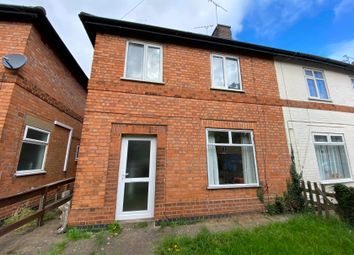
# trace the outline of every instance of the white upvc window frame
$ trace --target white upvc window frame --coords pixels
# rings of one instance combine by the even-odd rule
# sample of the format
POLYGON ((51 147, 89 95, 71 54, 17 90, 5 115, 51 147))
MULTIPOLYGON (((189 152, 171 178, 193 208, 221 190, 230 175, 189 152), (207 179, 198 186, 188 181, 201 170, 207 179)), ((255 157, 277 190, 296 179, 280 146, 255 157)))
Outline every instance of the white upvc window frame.
POLYGON ((303 67, 303 71, 305 82, 307 89, 308 93, 308 97, 310 100, 314 100, 321 101, 330 102, 332 101, 331 98, 328 87, 324 70, 308 67, 303 67), (326 90, 328 96, 327 100, 326 98, 321 98, 320 95, 316 79, 321 80, 324 82, 326 90), (318 96, 317 97, 311 96, 310 91, 308 84, 307 79, 314 79, 315 89, 318 96), (323 78, 316 78, 314 74, 314 72, 319 72, 322 74, 323 78), (306 71, 311 71, 313 74, 313 76, 310 76, 306 74, 306 71))
MULTIPOLYGON (((22 176, 47 173, 46 172, 44 168, 46 161, 47 154, 49 141, 50 139, 50 132, 45 130, 28 125, 26 125, 22 141, 22 145, 23 143, 27 143, 41 145, 45 145, 45 151, 43 157, 42 165, 40 169, 30 169, 32 170, 22 169, 20 170, 16 169, 15 177, 16 176, 22 176), (34 139, 28 138, 27 139, 27 134, 29 129, 30 129, 45 133, 48 135, 46 141, 42 141, 34 139)), ((22 149, 21 147, 20 154, 21 154, 22 149)))
POLYGON ((153 44, 146 42, 142 41, 128 40, 126 43, 125 57, 124 72, 124 76, 120 79, 136 81, 140 81, 152 83, 158 83, 163 84, 163 48, 161 45, 153 44), (143 66, 143 77, 142 79, 127 77, 126 73, 127 69, 128 52, 130 43, 142 45, 144 47, 143 66), (147 66, 146 68, 147 62, 147 51, 148 47, 159 48, 161 53, 160 56, 160 75, 158 80, 153 80, 147 79, 147 66))
MULTIPOLYGON (((321 184, 331 184, 342 183, 353 182, 353 178, 350 161, 348 153, 346 146, 346 143, 345 138, 343 133, 327 133, 329 132, 324 133, 318 132, 314 132, 313 134, 312 132, 312 137, 314 145, 327 145, 331 146, 340 145, 344 147, 345 154, 347 159, 348 167, 348 169, 350 177, 348 178, 325 180, 322 179, 320 169, 318 165, 318 168, 321 180, 320 181, 321 184), (316 135, 322 136, 326 136, 328 141, 324 142, 316 141, 315 138, 316 135), (332 142, 331 140, 331 136, 338 136, 342 137, 342 142, 332 142)), ((318 164, 317 154, 316 156, 315 154, 317 163, 318 164)))
POLYGON ((72 127, 65 124, 56 120, 54 123, 55 125, 63 128, 68 130, 69 131, 69 135, 68 138, 66 151, 64 163, 63 170, 65 173, 67 170, 68 163, 69 157, 71 144, 73 132, 73 128, 72 127))
POLYGON ((240 61, 239 57, 235 56, 219 54, 217 54, 214 53, 210 55, 210 59, 211 75, 211 88, 217 90, 221 90, 239 92, 244 92, 242 83, 241 72, 240 61), (227 83, 226 74, 225 63, 226 59, 229 59, 236 60, 238 64, 238 76, 240 84, 240 89, 233 89, 227 88, 227 83), (214 81, 213 64, 213 58, 215 57, 219 57, 223 59, 222 62, 223 70, 224 84, 224 88, 221 88, 214 85, 214 81))
POLYGON ((206 128, 206 155, 207 161, 208 183, 208 189, 220 189, 243 188, 253 188, 260 187, 259 181, 258 170, 256 154, 254 139, 253 132, 252 130, 232 129, 206 128), (211 178, 209 170, 208 155, 208 146, 210 145, 219 146, 242 147, 253 147, 254 162, 256 178, 257 182, 256 183, 248 184, 217 184, 219 185, 210 184, 211 182, 211 178), (224 132, 228 132, 229 143, 209 143, 208 133, 209 131, 224 132), (251 140, 251 144, 236 144, 232 143, 232 132, 239 133, 249 133, 250 135, 251 140))

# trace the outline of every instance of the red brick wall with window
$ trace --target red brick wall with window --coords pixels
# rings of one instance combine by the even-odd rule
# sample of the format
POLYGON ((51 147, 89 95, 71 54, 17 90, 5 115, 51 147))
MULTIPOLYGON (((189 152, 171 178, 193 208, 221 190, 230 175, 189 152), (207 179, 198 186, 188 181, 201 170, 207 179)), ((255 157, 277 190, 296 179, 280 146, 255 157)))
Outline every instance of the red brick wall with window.
POLYGON ((163 85, 159 84, 120 80, 124 73, 126 38, 98 33, 96 40, 93 67, 89 88, 73 202, 69 220, 71 225, 103 224, 112 222, 115 217, 121 137, 127 134, 138 134, 153 135, 157 137, 157 160, 155 206, 155 220, 172 218, 227 214, 252 211, 260 211, 264 209, 257 197, 257 188, 244 188, 209 190, 208 185, 206 142, 206 128, 242 129, 253 130, 255 143, 259 179, 266 193, 266 198, 282 193, 285 189, 289 170, 289 154, 286 140, 281 106, 276 104, 279 98, 273 60, 244 55, 237 52, 214 51, 164 43, 160 44, 163 48, 163 85), (227 54, 239 57, 243 87, 245 92, 234 92, 211 90, 211 78, 210 56, 213 53, 227 54))
POLYGON ((61 59, 46 42, 36 28, 30 24, 24 23, 0 22, 0 55, 15 53, 25 54, 29 61, 20 69, 16 71, 6 70, 1 64, 0 71, 0 167, 0 197, 7 196, 68 177, 75 176, 76 165, 75 156, 75 150, 80 141, 83 115, 85 104, 86 91, 74 77, 61 59), (45 167, 47 173, 43 174, 24 176, 19 177, 15 175, 20 154, 25 127, 25 120, 28 115, 53 126, 49 141, 45 167), (53 124, 56 120, 74 128, 67 172, 63 172, 65 154, 69 131, 53 124))

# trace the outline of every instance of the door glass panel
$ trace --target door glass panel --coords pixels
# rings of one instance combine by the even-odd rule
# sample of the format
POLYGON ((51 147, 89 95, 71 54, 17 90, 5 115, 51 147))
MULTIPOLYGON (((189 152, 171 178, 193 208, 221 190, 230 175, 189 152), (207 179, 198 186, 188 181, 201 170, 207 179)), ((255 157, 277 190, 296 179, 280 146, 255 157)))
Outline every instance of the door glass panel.
POLYGON ((127 164, 126 169, 126 178, 140 178, 149 177, 150 150, 150 141, 136 141, 130 140, 128 143, 127 164))
POLYGON ((133 183, 125 183, 123 206, 123 211, 132 211, 147 210, 148 200, 148 182, 137 182, 133 183))

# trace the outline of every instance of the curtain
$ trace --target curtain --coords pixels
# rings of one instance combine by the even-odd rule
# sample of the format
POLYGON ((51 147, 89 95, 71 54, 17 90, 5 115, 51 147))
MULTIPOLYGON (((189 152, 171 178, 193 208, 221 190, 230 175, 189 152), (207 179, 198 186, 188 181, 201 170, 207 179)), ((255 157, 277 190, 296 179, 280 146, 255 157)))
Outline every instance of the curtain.
POLYGON ((341 179, 350 177, 349 172, 349 168, 347 158, 345 152, 344 145, 316 145, 315 148, 320 172, 321 180, 341 179))
MULTIPOLYGON (((242 146, 242 161, 243 169, 244 183, 246 184, 250 184, 255 183, 258 181, 256 180, 255 167, 253 153, 253 148, 250 146, 242 146)), ((244 144, 250 144, 250 139, 248 135, 244 134, 242 134, 241 139, 241 143, 244 144)))
MULTIPOLYGON (((219 178, 218 161, 217 157, 216 146, 214 145, 208 145, 208 171, 211 185, 218 185, 219 183, 219 178)), ((209 143, 215 143, 215 138, 213 134, 214 133, 209 132, 208 135, 209 143)))

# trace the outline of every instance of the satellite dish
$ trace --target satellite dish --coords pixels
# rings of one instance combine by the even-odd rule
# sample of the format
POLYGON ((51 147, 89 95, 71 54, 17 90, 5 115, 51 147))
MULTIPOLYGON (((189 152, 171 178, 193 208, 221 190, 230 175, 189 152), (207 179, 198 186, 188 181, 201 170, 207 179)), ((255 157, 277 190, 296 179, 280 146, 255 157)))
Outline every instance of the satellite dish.
POLYGON ((19 54, 8 54, 3 57, 3 65, 8 69, 12 70, 16 70, 22 67, 27 61, 27 57, 23 55, 19 54))

